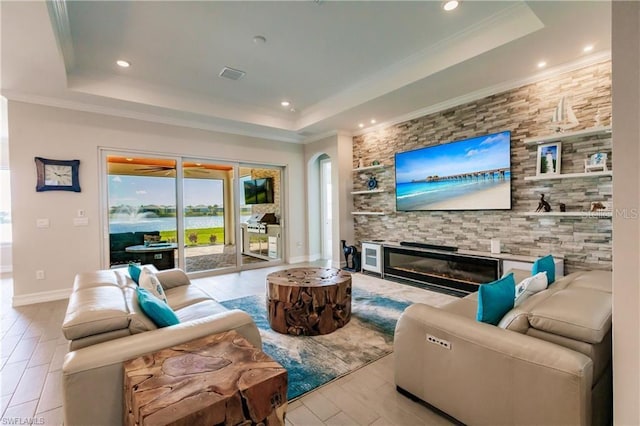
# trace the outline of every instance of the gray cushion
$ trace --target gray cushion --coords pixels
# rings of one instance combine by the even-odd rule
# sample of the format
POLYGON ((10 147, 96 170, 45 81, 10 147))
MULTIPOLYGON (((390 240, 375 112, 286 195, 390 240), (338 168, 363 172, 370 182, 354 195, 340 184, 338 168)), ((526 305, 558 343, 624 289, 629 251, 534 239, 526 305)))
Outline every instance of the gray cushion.
POLYGON ((71 294, 66 315, 64 320, 62 329, 66 339, 71 340, 96 334, 129 328, 129 313, 124 298, 123 291, 120 287, 112 286, 96 286, 98 287, 83 288, 71 294))
POLYGON ((600 343, 611 327, 612 302, 610 293, 582 288, 573 289, 569 287, 554 293, 542 303, 538 303, 531 309, 528 317, 531 327, 550 333, 590 343, 600 343))
POLYGON ((194 285, 184 285, 168 289, 165 293, 169 304, 173 310, 177 310, 189 305, 203 301, 213 299, 205 293, 205 292, 194 285))
POLYGON ((206 317, 215 314, 228 311, 227 309, 219 303, 212 300, 207 300, 195 304, 189 305, 175 311, 181 323, 206 317))

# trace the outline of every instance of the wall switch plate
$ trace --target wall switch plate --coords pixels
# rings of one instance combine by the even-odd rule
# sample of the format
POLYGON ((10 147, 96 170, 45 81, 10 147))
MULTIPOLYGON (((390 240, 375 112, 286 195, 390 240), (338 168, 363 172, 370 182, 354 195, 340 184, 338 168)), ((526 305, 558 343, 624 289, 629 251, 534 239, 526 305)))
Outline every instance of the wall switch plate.
POLYGON ((78 209, 77 212, 77 217, 84 217, 85 215, 85 210, 83 209, 78 209))
POLYGON ((451 344, 448 340, 441 339, 429 334, 427 334, 426 338, 427 342, 438 345, 439 346, 446 349, 451 350, 451 344))
POLYGON ((89 219, 86 217, 78 217, 73 219, 73 225, 76 226, 88 226, 89 222, 89 219))
POLYGON ((45 272, 42 270, 37 270, 36 273, 36 279, 39 280, 44 280, 45 278, 45 272))
POLYGON ((50 224, 50 222, 48 218, 38 218, 40 219, 36 219, 36 227, 39 228, 49 228, 50 224))

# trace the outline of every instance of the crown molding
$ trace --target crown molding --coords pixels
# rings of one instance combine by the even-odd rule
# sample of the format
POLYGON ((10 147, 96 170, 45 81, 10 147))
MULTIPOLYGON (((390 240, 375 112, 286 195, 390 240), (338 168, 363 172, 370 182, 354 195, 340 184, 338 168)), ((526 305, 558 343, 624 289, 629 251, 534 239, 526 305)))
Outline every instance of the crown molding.
POLYGON ((352 132, 348 130, 343 130, 339 129, 337 130, 332 130, 316 135, 306 138, 300 143, 304 144, 308 144, 333 136, 353 137, 354 136, 352 132))
POLYGON ((270 140, 298 144, 302 143, 302 137, 289 131, 281 131, 277 129, 267 131, 243 129, 237 126, 207 123, 201 121, 169 117, 156 114, 130 111, 126 109, 103 106, 84 102, 29 94, 10 90, 3 90, 1 95, 12 101, 22 102, 46 106, 99 114, 155 123, 230 134, 270 140))
POLYGON ((296 123, 296 127, 307 127, 350 109, 433 75, 443 70, 463 62, 495 48, 511 42, 541 29, 544 25, 533 11, 524 3, 518 3, 480 21, 457 33, 451 35, 359 81, 347 89, 323 99, 301 111, 296 123))
POLYGON ((46 2, 55 37, 60 51, 61 52, 67 73, 71 71, 75 66, 75 57, 71 33, 70 23, 67 9, 66 0, 49 0, 46 2))
POLYGON ((514 80, 485 88, 411 112, 380 123, 375 126, 353 132, 353 137, 375 132, 388 127, 401 123, 445 110, 490 96, 530 84, 536 83, 554 76, 573 71, 592 65, 606 61, 611 59, 611 50, 606 50, 560 66, 555 67, 522 79, 514 80))

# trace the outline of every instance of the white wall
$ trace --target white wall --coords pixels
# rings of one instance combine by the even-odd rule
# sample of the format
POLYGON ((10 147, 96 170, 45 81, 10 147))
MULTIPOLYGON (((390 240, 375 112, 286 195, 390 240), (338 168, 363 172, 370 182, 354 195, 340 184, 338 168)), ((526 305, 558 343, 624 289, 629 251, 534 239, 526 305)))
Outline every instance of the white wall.
POLYGON ((309 221, 308 225, 310 242, 310 253, 320 252, 320 193, 319 170, 318 159, 323 153, 330 157, 332 166, 331 175, 333 191, 332 200, 333 229, 332 266, 337 267, 344 266, 344 262, 340 240, 345 239, 349 245, 354 244, 353 220, 351 216, 352 198, 351 194, 353 161, 352 154, 352 137, 347 134, 338 134, 305 145, 304 155, 307 166, 308 188, 308 201, 309 221))
POLYGON ((9 145, 12 175, 13 256, 14 302, 19 304, 64 297, 71 287, 76 273, 101 268, 101 248, 103 241, 100 227, 99 160, 98 147, 126 149, 226 160, 243 161, 286 166, 285 207, 288 226, 285 260, 289 260, 290 253, 295 241, 301 241, 306 248, 304 170, 303 149, 301 145, 185 128, 96 114, 10 101, 8 110, 9 118, 9 145), (36 193, 35 156, 56 159, 80 159, 80 192, 53 191, 36 193), (73 220, 78 209, 84 209, 89 220, 89 227, 73 227, 73 220), (36 218, 49 218, 50 228, 36 229, 36 218), (46 278, 40 281, 35 279, 35 270, 44 270, 46 278))
MULTIPOLYGON (((337 175, 334 173, 336 185, 335 186, 338 192, 339 199, 338 206, 339 230, 339 240, 346 240, 347 245, 359 245, 359 242, 355 241, 354 221, 351 213, 353 210, 353 196, 351 192, 353 189, 354 166, 353 151, 353 137, 349 134, 343 134, 339 133, 337 137, 337 148, 338 152, 337 163, 337 175)), ((342 250, 339 246, 338 254, 342 260, 342 250)))
POLYGON ((613 201, 615 212, 613 219, 613 354, 614 376, 614 425, 640 425, 640 237, 640 169, 640 3, 615 1, 612 4, 612 89, 613 111, 613 148, 615 163, 613 186, 613 201))

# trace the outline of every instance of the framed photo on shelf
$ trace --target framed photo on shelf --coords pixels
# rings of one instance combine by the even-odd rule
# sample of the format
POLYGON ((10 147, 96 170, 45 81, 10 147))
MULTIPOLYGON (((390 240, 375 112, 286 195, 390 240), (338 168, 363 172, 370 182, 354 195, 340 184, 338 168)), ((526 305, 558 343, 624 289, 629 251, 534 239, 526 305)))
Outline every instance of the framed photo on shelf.
POLYGON ((546 175, 560 175, 561 159, 561 142, 555 142, 553 143, 543 144, 538 146, 537 152, 536 173, 537 176, 546 175))

